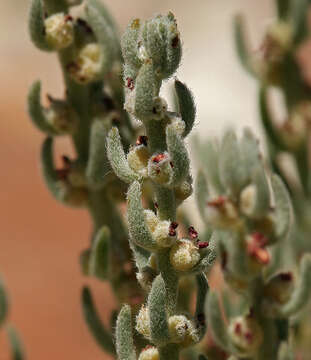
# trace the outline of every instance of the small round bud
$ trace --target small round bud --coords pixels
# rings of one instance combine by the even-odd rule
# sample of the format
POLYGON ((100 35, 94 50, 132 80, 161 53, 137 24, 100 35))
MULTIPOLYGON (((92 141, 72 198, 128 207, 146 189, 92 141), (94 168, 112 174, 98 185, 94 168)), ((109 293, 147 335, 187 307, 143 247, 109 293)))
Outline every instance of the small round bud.
POLYGON ((154 232, 156 228, 159 223, 159 220, 155 213, 151 210, 147 209, 148 210, 144 210, 145 220, 150 231, 152 233, 154 232))
POLYGON ((59 50, 68 47, 73 41, 74 34, 73 29, 73 20, 71 16, 63 13, 57 13, 45 19, 45 34, 47 43, 55 50, 59 50))
POLYGON ((156 97, 153 102, 153 109, 152 107, 153 118, 159 120, 163 119, 165 117, 167 110, 167 103, 164 99, 160 97, 156 97))
POLYGON ((176 241, 176 232, 173 224, 176 224, 169 221, 160 221, 156 227, 152 235, 156 241, 159 247, 171 247, 176 241))
POLYGON ((143 305, 140 310, 137 316, 136 317, 136 330, 147 339, 150 339, 150 321, 149 312, 147 307, 143 305))
POLYGON ((170 340, 171 342, 178 343, 183 342, 190 326, 190 321, 183 315, 174 315, 176 316, 171 316, 168 321, 169 328, 170 340))
POLYGON ((186 199, 192 195, 193 189, 192 185, 192 181, 183 181, 179 186, 175 187, 174 192, 175 190, 175 195, 177 200, 182 201, 186 200, 186 199))
POLYGON ((178 116, 174 114, 176 113, 171 113, 169 117, 169 122, 174 128, 176 132, 177 133, 181 136, 182 136, 184 132, 186 127, 185 122, 178 116))
POLYGON ((206 217, 209 222, 216 227, 221 228, 228 228, 237 227, 240 223, 239 216, 237 210, 232 202, 228 198, 221 196, 219 197, 207 202, 206 217))
POLYGON ((279 304, 283 304, 287 302, 290 298, 292 294, 294 287, 294 281, 293 274, 289 272, 287 273, 281 273, 273 277, 264 288, 264 292, 265 296, 269 298, 269 300, 271 300, 279 304))
POLYGON ((76 130, 78 119, 76 112, 74 110, 67 102, 53 99, 51 96, 47 96, 51 104, 48 108, 44 109, 45 116, 47 121, 53 128, 57 133, 62 134, 68 134, 72 133, 76 130))
POLYGON ((150 155, 147 146, 143 144, 139 144, 131 148, 127 156, 127 158, 129 165, 133 170, 139 174, 144 177, 147 177, 148 173, 148 169, 147 168, 150 155))
POLYGON ((192 241, 186 239, 182 239, 175 244, 172 248, 170 252, 170 261, 173 267, 178 271, 187 271, 191 269, 198 263, 200 259, 200 255, 199 250, 192 241))
POLYGON ((240 197, 240 209, 242 213, 248 216, 252 215, 256 204, 257 190, 256 186, 253 184, 251 184, 242 190, 240 197))
POLYGON ((144 349, 143 349, 139 356, 138 360, 158 360, 160 359, 158 349, 154 347, 148 347, 144 349))
POLYGON ((263 334, 262 330, 255 320, 249 317, 244 317, 240 316, 240 317, 233 318, 230 322, 228 330, 230 336, 233 343, 237 348, 241 355, 246 355, 250 356, 256 353, 257 349, 261 344, 263 340, 263 334))
POLYGON ((171 164, 170 158, 167 152, 163 153, 161 153, 154 155, 149 159, 148 166, 148 176, 156 183, 163 185, 168 185, 173 175, 172 162, 171 164))
POLYGON ((82 48, 79 52, 76 61, 72 62, 67 65, 67 69, 72 78, 77 82, 82 84, 86 84, 93 81, 97 80, 100 75, 101 71, 101 61, 102 51, 100 46, 96 43, 89 43, 82 48))

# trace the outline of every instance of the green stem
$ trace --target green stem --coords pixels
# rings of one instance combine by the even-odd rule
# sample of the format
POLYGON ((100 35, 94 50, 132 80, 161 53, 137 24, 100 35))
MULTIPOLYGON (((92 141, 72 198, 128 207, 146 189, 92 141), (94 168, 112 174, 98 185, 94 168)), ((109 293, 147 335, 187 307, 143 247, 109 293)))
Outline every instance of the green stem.
POLYGON ((160 360, 178 360, 179 358, 179 350, 178 345, 174 344, 169 344, 165 346, 164 346, 159 349, 160 360))

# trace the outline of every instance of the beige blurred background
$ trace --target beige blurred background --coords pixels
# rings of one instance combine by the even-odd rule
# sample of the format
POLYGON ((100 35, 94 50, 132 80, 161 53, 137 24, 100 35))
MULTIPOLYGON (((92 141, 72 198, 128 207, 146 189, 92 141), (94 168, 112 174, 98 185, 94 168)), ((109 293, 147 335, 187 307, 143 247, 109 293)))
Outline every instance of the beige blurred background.
MULTIPOLYGON (((26 114, 25 98, 29 87, 33 80, 39 78, 43 81, 43 91, 59 96, 62 92, 61 76, 54 56, 41 53, 31 45, 27 32, 27 17, 29 0, 0 0, 0 159, 1 163, 0 180, 0 271, 5 279, 12 303, 10 318, 21 334, 29 360, 53 360, 57 359, 94 360, 106 358, 90 336, 82 319, 80 305, 80 291, 83 284, 89 282, 96 296, 96 301, 105 322, 108 318, 107 312, 113 308, 113 299, 107 285, 84 279, 79 272, 78 255, 87 245, 90 226, 87 215, 83 212, 65 208, 52 199, 43 185, 38 164, 38 154, 43 135, 33 128, 26 114)), ((232 18, 235 13, 243 11, 247 17, 254 48, 259 47, 259 40, 266 24, 270 21, 273 13, 273 0, 267 0, 157 0, 106 0, 122 31, 132 17, 146 18, 156 13, 170 10, 176 15, 184 44, 184 56, 178 75, 181 80, 186 82, 194 92, 198 108, 197 124, 195 130, 202 137, 219 132, 226 125, 231 124, 239 128, 247 124, 257 130, 256 83, 242 71, 234 53, 232 38, 232 18)), ((0 335, 0 360, 9 360, 6 341, 3 331, 0 335)))

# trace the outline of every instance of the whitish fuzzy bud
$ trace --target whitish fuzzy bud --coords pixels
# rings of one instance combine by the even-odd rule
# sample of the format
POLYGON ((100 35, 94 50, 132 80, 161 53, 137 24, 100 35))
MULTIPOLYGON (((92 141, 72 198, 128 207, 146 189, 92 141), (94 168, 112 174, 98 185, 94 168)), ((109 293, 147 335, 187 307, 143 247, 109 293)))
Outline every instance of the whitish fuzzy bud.
MULTIPOLYGON (((147 146, 147 145, 148 144, 140 143, 130 149, 129 154, 128 152, 127 158, 129 165, 132 169, 134 171, 143 177, 147 177, 148 172, 147 168, 148 162, 150 155, 147 146)), ((144 137, 141 136, 139 139, 144 137)))
POLYGON ((82 84, 86 84, 90 82, 94 81, 98 79, 101 73, 101 68, 102 64, 101 60, 101 56, 103 56, 101 48, 99 44, 95 43, 89 43, 82 48, 79 52, 75 61, 67 65, 67 69, 72 78, 77 82, 82 84))
POLYGON ((44 110, 46 121, 58 134, 64 134, 73 133, 76 128, 78 120, 77 115, 72 107, 64 101, 56 100, 48 96, 51 103, 50 107, 45 109, 44 110))
POLYGON ((139 356, 138 360, 158 360, 160 359, 158 349, 154 347, 148 347, 145 349, 143 349, 139 356))
POLYGON ((148 210, 144 210, 145 220, 148 227, 150 231, 151 232, 153 233, 154 232, 156 228, 159 223, 159 220, 155 213, 151 210, 147 209, 148 210))
POLYGON ((182 239, 175 244, 172 248, 170 252, 170 261, 173 267, 178 271, 187 271, 191 269, 198 263, 200 259, 200 255, 198 247, 191 241, 187 239, 182 239))
POLYGON ((136 329, 139 333, 145 337, 145 338, 150 339, 151 334, 150 331, 150 319, 149 312, 147 307, 143 305, 140 310, 137 316, 136 317, 136 329))
POLYGON ((183 136, 184 133, 186 128, 186 124, 185 123, 180 117, 171 115, 169 117, 169 124, 173 126, 175 131, 179 136, 183 136))
POLYGON ((163 185, 168 185, 170 182, 173 175, 173 173, 172 164, 168 152, 163 152, 165 153, 160 153, 152 156, 149 160, 148 165, 148 175, 155 183, 163 185))
POLYGON ((175 243, 176 239, 176 233, 175 228, 176 230, 177 225, 176 223, 172 223, 169 221, 160 221, 152 234, 157 243, 159 247, 169 247, 173 245, 175 243))
POLYGON ((179 186, 175 187, 175 195, 176 199, 182 201, 186 199, 192 195, 193 191, 192 183, 192 179, 188 180, 190 181, 185 181, 180 184, 179 186))
POLYGON ((183 342, 190 326, 190 321, 183 315, 174 315, 169 318, 168 323, 169 327, 170 341, 177 343, 183 342))
POLYGON ((230 228, 238 226, 240 221, 239 216, 237 210, 232 202, 227 198, 222 196, 218 196, 220 197, 208 201, 206 211, 206 218, 209 223, 216 227, 221 228, 230 228))
POLYGON ((263 334, 262 330, 255 320, 249 317, 241 317, 243 316, 232 319, 230 322, 228 330, 231 340, 241 354, 249 356, 255 354, 258 348, 261 344, 263 340, 263 334))
POLYGON ((168 105, 165 99, 161 97, 155 97, 153 101, 153 106, 152 111, 154 120, 155 119, 160 120, 164 118, 166 114, 168 105))
POLYGON ((47 43, 54 49, 59 50, 68 47, 73 41, 74 34, 73 31, 73 20, 71 16, 63 13, 59 13, 51 16, 46 19, 44 23, 45 25, 45 34, 47 43))
POLYGON ((242 213, 248 216, 252 215, 253 212, 256 204, 257 190, 255 185, 251 184, 244 188, 240 196, 240 209, 242 213))

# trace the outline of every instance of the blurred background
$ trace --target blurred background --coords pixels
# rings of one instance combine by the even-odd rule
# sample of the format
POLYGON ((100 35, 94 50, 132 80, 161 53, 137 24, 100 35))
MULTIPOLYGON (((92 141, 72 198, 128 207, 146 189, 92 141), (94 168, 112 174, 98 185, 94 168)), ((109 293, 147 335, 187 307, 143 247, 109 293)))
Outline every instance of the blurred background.
MULTIPOLYGON (((55 56, 40 52, 31 45, 27 31, 27 18, 29 1, 1 0, 0 5, 0 158, 2 168, 0 172, 0 237, 1 241, 0 262, 0 272, 4 277, 11 300, 11 320, 18 329, 26 349, 28 360, 76 359, 105 359, 104 355, 91 338, 82 318, 80 303, 80 293, 82 285, 88 282, 91 286, 103 319, 107 321, 107 311, 113 309, 113 298, 107 285, 83 278, 78 265, 79 252, 87 247, 90 224, 86 213, 66 208, 52 199, 43 184, 38 163, 39 151, 43 137, 31 124, 26 112, 25 100, 29 86, 36 79, 42 79, 44 93, 61 96, 63 91, 61 75, 55 56)), ((256 84, 241 68, 235 56, 232 37, 232 17, 239 12, 243 12, 248 20, 249 30, 254 49, 258 49, 264 29, 274 14, 272 0, 253 1, 245 0, 148 0, 105 0, 122 31, 133 17, 147 18, 157 13, 172 11, 176 15, 184 44, 183 61, 177 76, 193 90, 197 104, 198 112, 195 133, 202 137, 218 133, 230 124, 239 129, 246 125, 251 126, 258 133, 257 119, 256 84)), ((0 360, 8 360, 6 337, 0 333, 0 360)), ((68 144, 60 143, 62 149, 67 149, 68 144)))

